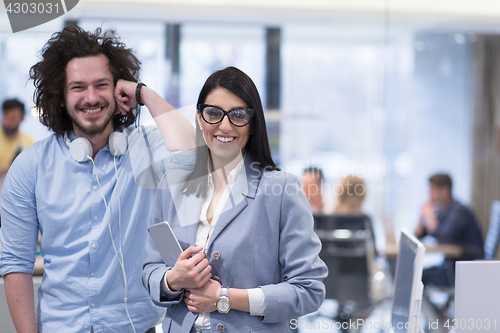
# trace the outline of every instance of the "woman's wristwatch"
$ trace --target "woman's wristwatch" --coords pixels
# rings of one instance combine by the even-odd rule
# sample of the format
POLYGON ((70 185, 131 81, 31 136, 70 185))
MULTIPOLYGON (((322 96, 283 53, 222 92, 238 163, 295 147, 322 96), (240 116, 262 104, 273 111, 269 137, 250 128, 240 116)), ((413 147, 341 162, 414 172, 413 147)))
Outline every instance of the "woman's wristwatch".
POLYGON ((221 286, 220 295, 220 296, 216 303, 216 307, 219 313, 228 313, 231 308, 230 299, 229 301, 228 292, 228 287, 221 286))

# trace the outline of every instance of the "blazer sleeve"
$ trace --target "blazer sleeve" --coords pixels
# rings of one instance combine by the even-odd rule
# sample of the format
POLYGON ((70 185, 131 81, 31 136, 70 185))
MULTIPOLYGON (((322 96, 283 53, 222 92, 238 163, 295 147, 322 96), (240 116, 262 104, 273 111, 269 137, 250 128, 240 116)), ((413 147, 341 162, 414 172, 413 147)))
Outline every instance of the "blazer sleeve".
MULTIPOLYGON (((166 272, 172 268, 165 265, 161 256, 150 236, 146 243, 146 258, 143 267, 143 273, 142 275, 143 283, 147 290, 152 300, 156 305, 164 307, 170 307, 175 304, 179 303, 182 299, 184 291, 174 299, 169 299, 166 295, 161 292, 161 284, 166 272)), ((157 190, 154 201, 153 210, 150 221, 150 225, 156 224, 164 221, 162 205, 165 193, 168 189, 157 190)))
POLYGON ((325 287, 322 281, 328 274, 327 265, 318 257, 321 249, 321 242, 313 230, 314 222, 307 200, 301 190, 297 177, 289 175, 283 184, 279 221, 280 225, 279 260, 282 269, 282 282, 277 284, 261 286, 264 292, 266 301, 266 311, 263 319, 264 323, 282 322, 291 318, 295 318, 317 310, 324 300, 325 294, 325 287))
MULTIPOLYGON (((173 201, 173 194, 182 189, 182 184, 193 169, 196 159, 196 150, 170 152, 169 156, 161 161, 165 172, 161 181, 158 186, 153 205, 153 210, 150 220, 150 225, 156 224, 165 221, 164 212, 164 207, 165 203, 173 201)), ((146 250, 147 256, 143 266, 143 273, 142 277, 144 285, 147 289, 153 302, 157 305, 165 307, 170 307, 181 302, 184 292, 184 290, 174 299, 169 298, 161 292, 161 286, 165 273, 172 268, 165 265, 160 254, 151 238, 149 236, 146 245, 146 250)))

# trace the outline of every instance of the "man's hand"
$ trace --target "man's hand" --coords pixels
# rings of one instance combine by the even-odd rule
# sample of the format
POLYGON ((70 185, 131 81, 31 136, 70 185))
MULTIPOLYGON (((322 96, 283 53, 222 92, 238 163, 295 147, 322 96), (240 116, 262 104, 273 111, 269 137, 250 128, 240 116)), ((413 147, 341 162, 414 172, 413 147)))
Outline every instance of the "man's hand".
POLYGON ((425 229, 426 229, 427 233, 432 234, 438 226, 439 222, 435 214, 435 210, 434 203, 430 201, 423 205, 421 210, 422 218, 422 224, 425 229))
POLYGON ((429 201, 422 206, 421 211, 421 215, 427 220, 434 218, 435 218, 434 206, 433 202, 431 202, 429 201))
POLYGON ((204 254, 200 252, 202 247, 191 246, 181 253, 176 263, 167 276, 167 282, 169 287, 173 292, 181 289, 198 288, 204 286, 211 277, 211 267, 204 254))
POLYGON ((188 308, 192 312, 211 312, 216 310, 216 303, 219 298, 221 286, 220 283, 210 278, 207 283, 200 288, 193 288, 185 290, 183 298, 188 308))
POLYGON ((115 88, 114 95, 116 103, 116 114, 120 113, 124 115, 137 105, 137 102, 135 98, 135 94, 138 83, 124 80, 118 80, 115 88))

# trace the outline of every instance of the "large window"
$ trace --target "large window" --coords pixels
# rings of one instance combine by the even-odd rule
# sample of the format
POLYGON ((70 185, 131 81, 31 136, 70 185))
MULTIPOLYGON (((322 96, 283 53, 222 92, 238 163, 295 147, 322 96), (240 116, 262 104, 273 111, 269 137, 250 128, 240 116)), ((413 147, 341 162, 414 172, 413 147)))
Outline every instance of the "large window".
POLYGON ((448 172, 456 179, 455 196, 467 202, 470 198, 470 100, 468 65, 469 60, 467 36, 454 33, 419 33, 403 27, 393 27, 389 34, 381 25, 326 25, 286 25, 283 29, 282 60, 283 68, 283 83, 280 149, 282 165, 288 170, 299 175, 306 165, 321 166, 326 174, 327 207, 331 209, 334 204, 335 192, 340 191, 335 185, 342 176, 355 173, 365 179, 367 186, 366 212, 379 219, 392 222, 398 231, 401 227, 413 229, 419 216, 420 205, 428 198, 427 177, 438 170, 448 172))
POLYGON ((180 105, 185 106, 195 104, 201 89, 208 76, 217 70, 230 66, 237 67, 249 75, 255 83, 263 101, 265 101, 265 28, 257 25, 233 24, 200 24, 188 23, 181 26, 180 73, 180 105))
MULTIPOLYGON (((393 24, 388 32, 382 23, 343 22, 336 23, 313 24, 301 23, 281 25, 281 105, 279 114, 272 114, 273 142, 279 146, 279 156, 274 156, 282 168, 299 175, 306 166, 321 166, 325 171, 327 183, 326 207, 332 209, 335 202, 335 185, 342 176, 354 173, 364 178, 367 184, 366 212, 381 221, 392 221, 398 231, 402 226, 412 230, 418 218, 421 204, 428 198, 427 179, 430 174, 439 171, 449 172, 454 177, 454 196, 467 204, 470 200, 471 172, 470 40, 470 35, 459 31, 422 31, 403 24, 393 24)), ((259 24, 209 23, 180 23, 179 76, 172 75, 171 61, 166 58, 167 37, 167 22, 118 20, 80 19, 79 23, 84 29, 93 31, 97 27, 114 27, 128 47, 133 48, 142 64, 141 79, 165 98, 173 80, 178 80, 179 106, 195 106, 202 85, 213 71, 234 65, 246 72, 255 82, 262 99, 266 101, 266 26, 259 24)), ((27 81, 29 69, 38 59, 38 52, 53 32, 62 30, 63 21, 58 19, 26 32, 11 34, 9 26, 2 23, 0 37, 0 98, 18 97, 32 108, 33 84, 27 81)), ((49 134, 35 118, 28 117, 22 126, 38 139, 49 134)), ((143 123, 151 119, 146 109, 142 114, 143 123)))
POLYGON ((39 59, 39 53, 44 44, 51 36, 53 32, 58 31, 63 27, 63 20, 59 18, 37 27, 21 32, 13 34, 11 30, 6 12, 2 12, 0 18, 0 103, 9 98, 16 98, 25 104, 27 113, 25 119, 21 125, 20 130, 30 135, 36 139, 42 139, 50 134, 46 128, 34 117, 35 113, 32 109, 34 105, 33 100, 34 85, 32 81, 28 81, 30 67, 34 65, 39 59))

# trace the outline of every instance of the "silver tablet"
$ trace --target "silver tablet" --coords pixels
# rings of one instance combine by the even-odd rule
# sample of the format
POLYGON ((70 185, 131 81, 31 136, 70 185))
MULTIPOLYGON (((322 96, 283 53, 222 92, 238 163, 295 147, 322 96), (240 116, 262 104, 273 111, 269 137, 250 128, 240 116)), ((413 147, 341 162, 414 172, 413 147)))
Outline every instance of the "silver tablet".
POLYGON ((151 237, 159 252, 164 262, 168 266, 173 267, 182 251, 183 251, 171 228, 167 221, 150 226, 147 228, 151 237))

